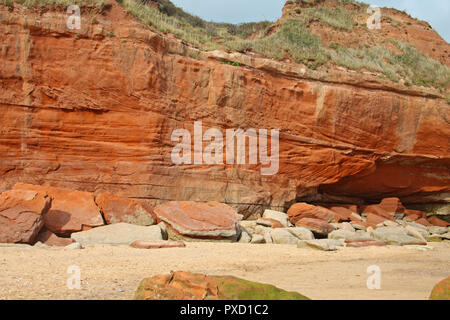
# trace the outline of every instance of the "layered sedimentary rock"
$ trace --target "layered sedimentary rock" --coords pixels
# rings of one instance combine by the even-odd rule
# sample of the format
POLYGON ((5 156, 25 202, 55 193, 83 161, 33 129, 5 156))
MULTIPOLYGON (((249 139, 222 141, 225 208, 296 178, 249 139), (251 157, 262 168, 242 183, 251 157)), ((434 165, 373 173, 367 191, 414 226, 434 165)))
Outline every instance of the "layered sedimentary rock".
MULTIPOLYGON (((374 202, 389 196, 398 196, 404 204, 412 203, 449 202, 450 184, 450 107, 437 90, 397 84, 371 75, 332 70, 327 72, 306 70, 303 66, 266 59, 248 54, 230 54, 223 52, 198 52, 175 39, 152 32, 134 20, 116 3, 105 14, 97 16, 97 24, 83 14, 81 30, 67 30, 65 11, 42 11, 24 8, 11 10, 0 4, 0 191, 11 188, 17 181, 99 193, 107 192, 130 198, 150 199, 156 203, 174 200, 215 201, 227 203, 246 216, 269 208, 282 211, 297 199, 331 202, 354 203, 354 197, 374 202), (172 134, 176 129, 188 129, 194 141, 194 122, 200 120, 204 131, 215 127, 225 135, 225 129, 279 129, 279 168, 275 175, 261 175, 262 164, 174 164, 170 154, 179 141, 173 141, 172 134), (221 61, 238 61, 242 67, 220 64, 221 61), (197 59, 190 57, 189 52, 196 52, 197 59)), ((203 141, 204 149, 210 144, 203 141)))

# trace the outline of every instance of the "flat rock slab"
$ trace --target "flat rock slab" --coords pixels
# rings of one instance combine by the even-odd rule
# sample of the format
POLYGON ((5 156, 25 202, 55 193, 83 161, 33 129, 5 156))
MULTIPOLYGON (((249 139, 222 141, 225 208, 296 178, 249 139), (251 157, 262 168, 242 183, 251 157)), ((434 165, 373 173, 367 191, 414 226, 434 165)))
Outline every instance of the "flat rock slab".
POLYGON ((61 236, 68 236, 73 232, 77 232, 104 225, 103 218, 99 209, 94 201, 94 196, 92 193, 49 187, 18 183, 14 186, 14 190, 28 190, 40 192, 44 194, 48 194, 52 199, 51 207, 45 215, 44 222, 46 228, 56 234, 61 236))
POLYGON ((48 230, 44 227, 39 233, 37 238, 36 241, 40 242, 48 246, 53 246, 64 247, 69 245, 73 243, 74 241, 73 239, 60 237, 48 230))
POLYGON ((138 240, 131 243, 130 246, 135 248, 144 249, 152 249, 169 248, 173 248, 186 247, 185 243, 181 241, 162 241, 142 240, 138 240))
POLYGON ((347 247, 360 247, 379 246, 386 246, 386 244, 384 241, 370 240, 350 240, 346 239, 345 242, 347 247))
POLYGON ((335 217, 335 213, 329 209, 319 206, 312 205, 305 203, 296 203, 290 207, 287 213, 291 223, 296 224, 300 219, 307 218, 311 218, 323 220, 327 222, 331 222, 335 217))
POLYGON ((145 226, 154 225, 156 222, 153 211, 153 207, 145 200, 138 200, 120 197, 118 196, 106 193, 102 193, 95 196, 95 201, 101 210, 106 223, 109 224, 119 223, 121 222, 145 226))
POLYGON ((211 202, 173 201, 166 204, 158 205, 154 211, 158 218, 168 225, 168 229, 169 239, 176 240, 195 241, 196 239, 213 240, 227 240, 231 241, 236 240, 238 233, 238 223, 241 218, 231 206, 217 202, 211 202))
POLYGON ((3 192, 0 196, 0 242, 5 243, 33 243, 44 224, 44 220, 45 214, 49 209, 51 205, 51 198, 45 193, 29 190, 10 190, 3 192))
POLYGON ((147 239, 148 240, 163 240, 161 229, 158 225, 150 226, 140 226, 124 223, 119 223, 95 228, 93 229, 72 234, 71 238, 82 245, 101 244, 110 244, 114 245, 125 244, 129 245, 131 243, 137 240, 147 239))
POLYGON ((263 218, 274 220, 277 220, 282 226, 283 227, 288 227, 289 223, 287 222, 289 221, 288 216, 286 213, 277 211, 271 210, 266 209, 263 214, 263 218))
POLYGON ((311 248, 326 251, 333 251, 337 250, 337 247, 344 246, 345 242, 343 240, 325 239, 320 239, 316 240, 303 240, 298 242, 297 247, 300 248, 311 248))
POLYGON ((401 245, 399 246, 408 245, 426 245, 427 243, 417 238, 408 235, 400 231, 399 232, 385 231, 378 229, 377 229, 372 232, 372 237, 378 240, 384 241, 388 244, 393 245, 401 245))
POLYGON ((308 229, 303 227, 293 227, 285 229, 288 231, 300 240, 314 240, 314 236, 312 232, 308 229))
POLYGON ((194 274, 186 272, 174 272, 164 275, 160 275, 142 280, 135 294, 135 300, 310 300, 306 297, 296 292, 289 292, 278 288, 272 285, 254 282, 230 276, 209 276, 201 274, 194 274))
POLYGON ((290 232, 289 232, 288 228, 279 228, 277 229, 273 229, 270 233, 272 240, 274 244, 297 244, 299 240, 295 235, 290 232))
POLYGON ((310 218, 303 218, 297 221, 296 221, 295 225, 298 227, 303 227, 308 229, 314 233, 315 234, 321 236, 326 236, 335 229, 334 228, 331 224, 330 224, 325 221, 320 219, 310 218))
POLYGON ((341 240, 339 239, 349 240, 362 241, 373 240, 369 234, 370 233, 364 233, 362 234, 341 229, 339 230, 335 230, 328 234, 328 238, 330 239, 341 240))

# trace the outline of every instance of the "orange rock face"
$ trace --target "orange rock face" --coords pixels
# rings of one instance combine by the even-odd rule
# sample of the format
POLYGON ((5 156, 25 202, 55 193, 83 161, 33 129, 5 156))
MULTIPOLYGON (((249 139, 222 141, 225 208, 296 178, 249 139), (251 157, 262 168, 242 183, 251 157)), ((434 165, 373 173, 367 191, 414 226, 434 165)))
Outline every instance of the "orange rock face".
MULTIPOLYGON (((151 199, 156 202, 173 200, 216 201, 229 204, 247 217, 268 207, 281 211, 296 200, 358 198, 377 201, 384 197, 397 196, 406 204, 445 201, 445 194, 450 191, 450 144, 450 108, 439 92, 429 89, 403 86, 375 76, 333 70, 302 73, 301 66, 237 53, 232 59, 239 60, 242 67, 220 64, 222 52, 201 53, 196 59, 173 52, 187 52, 188 48, 175 39, 170 39, 151 31, 134 20, 116 3, 94 24, 83 16, 81 30, 67 30, 65 11, 43 12, 32 9, 11 10, 0 4, 0 112, 0 191, 10 189, 17 181, 96 193, 107 192, 123 197, 151 199), (261 164, 174 165, 170 155, 177 142, 171 139, 174 130, 183 128, 192 133, 195 120, 202 120, 205 129, 280 129, 279 171, 273 176, 261 176, 261 164)), ((82 221, 68 225, 62 215, 54 212, 49 216, 57 215, 48 228, 58 234, 101 223, 98 212, 91 211, 87 224, 82 221)))
POLYGON ((104 225, 103 219, 98 207, 95 205, 93 193, 83 192, 50 187, 32 185, 17 183, 14 187, 13 191, 24 192, 34 191, 49 195, 53 199, 50 210, 45 214, 44 221, 46 228, 57 235, 69 235, 73 232, 83 231, 98 226, 104 225))
POLYGON ((118 223, 123 222, 133 224, 146 226, 154 224, 157 221, 153 215, 153 207, 145 201, 139 200, 129 199, 106 193, 101 193, 95 197, 95 202, 99 207, 107 224, 118 223))
POLYGON ((10 190, 3 192, 0 196, 0 243, 27 243, 32 244, 40 231, 44 224, 44 217, 51 205, 51 198, 44 192, 39 192, 31 190, 24 191, 20 190, 10 190))

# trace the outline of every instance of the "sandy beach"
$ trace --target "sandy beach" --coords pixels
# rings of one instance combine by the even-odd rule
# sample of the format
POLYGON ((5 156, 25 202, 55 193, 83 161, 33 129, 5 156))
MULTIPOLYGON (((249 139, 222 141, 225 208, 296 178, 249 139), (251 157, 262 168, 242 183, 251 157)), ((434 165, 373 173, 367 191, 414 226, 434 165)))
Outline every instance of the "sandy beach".
POLYGON ((334 252, 326 252, 309 249, 300 249, 292 245, 265 245, 210 243, 187 243, 187 248, 178 248, 149 250, 137 249, 126 246, 114 246, 98 245, 79 250, 44 247, 0 247, 0 299, 131 299, 139 283, 143 278, 174 271, 187 271, 212 275, 231 275, 255 281, 269 283, 290 291, 296 291, 313 299, 427 299, 434 285, 450 275, 450 243, 431 243, 426 248, 402 247, 344 248, 334 252), (381 290, 368 290, 366 283, 368 277, 367 268, 373 264, 381 268, 381 290), (81 289, 68 289, 66 282, 71 275, 67 273, 68 266, 79 266, 81 273, 81 289))

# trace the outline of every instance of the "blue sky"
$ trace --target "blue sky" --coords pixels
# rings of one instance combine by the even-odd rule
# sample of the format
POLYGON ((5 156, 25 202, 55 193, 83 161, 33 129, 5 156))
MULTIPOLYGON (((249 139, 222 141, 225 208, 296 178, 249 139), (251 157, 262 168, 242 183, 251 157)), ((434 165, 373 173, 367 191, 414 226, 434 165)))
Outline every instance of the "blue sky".
MULTIPOLYGON (((182 0, 172 0, 176 5, 191 13, 199 16, 206 20, 211 21, 236 23, 269 20, 273 21, 277 19, 281 16, 281 10, 286 0, 182 0)), ((448 42, 450 42, 450 0, 366 0, 362 2, 383 7, 391 7, 404 10, 413 17, 429 22, 434 29, 448 42)))

